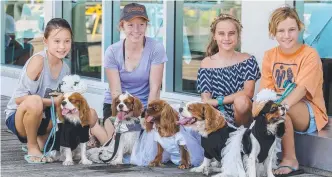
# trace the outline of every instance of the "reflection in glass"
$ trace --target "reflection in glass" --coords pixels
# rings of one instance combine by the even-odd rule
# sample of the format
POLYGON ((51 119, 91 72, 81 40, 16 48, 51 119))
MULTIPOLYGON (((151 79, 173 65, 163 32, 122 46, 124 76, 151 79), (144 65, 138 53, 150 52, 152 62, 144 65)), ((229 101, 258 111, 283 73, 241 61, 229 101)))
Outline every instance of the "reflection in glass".
MULTIPOLYGON (((196 85, 197 75, 201 60, 203 60, 205 56, 205 51, 208 44, 210 31, 210 25, 213 21, 215 17, 221 13, 225 13, 230 14, 234 16, 240 20, 241 14, 241 1, 184 1, 182 15, 184 19, 175 19, 178 20, 182 20, 183 29, 182 34, 183 38, 182 41, 176 41, 176 43, 181 42, 183 43, 182 54, 181 62, 176 62, 176 64, 182 65, 182 72, 177 70, 176 69, 175 73, 183 77, 175 77, 175 92, 184 92, 197 93, 196 85)), ((176 60, 180 60, 180 58, 176 58, 176 60)))
POLYGON ((97 1, 87 0, 89 1, 72 1, 72 19, 72 27, 74 36, 73 37, 73 44, 71 56, 71 67, 72 73, 78 74, 82 76, 85 76, 97 78, 101 78, 101 60, 102 50, 101 46, 102 36, 102 4, 101 0, 97 1))
POLYGON ((331 116, 332 114, 332 49, 332 9, 332 1, 309 1, 307 0, 302 3, 298 3, 297 9, 301 17, 303 12, 303 20, 305 27, 304 31, 303 36, 304 43, 316 49, 320 56, 322 60, 324 80, 323 84, 323 88, 325 103, 328 115, 331 116))
POLYGON ((8 64, 23 66, 26 62, 33 54, 38 52, 44 49, 43 41, 44 19, 44 6, 43 1, 37 1, 33 2, 27 1, 6 1, 5 4, 5 43, 5 59, 1 61, 8 64))

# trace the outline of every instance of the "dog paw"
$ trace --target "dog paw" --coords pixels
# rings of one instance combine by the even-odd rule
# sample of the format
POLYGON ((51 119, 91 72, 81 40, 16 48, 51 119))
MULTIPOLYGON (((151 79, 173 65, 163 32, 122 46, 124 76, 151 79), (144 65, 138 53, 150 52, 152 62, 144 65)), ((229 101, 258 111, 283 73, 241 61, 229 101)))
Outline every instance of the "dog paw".
POLYGON ((204 171, 204 166, 200 166, 198 167, 197 167, 190 169, 190 172, 201 173, 204 171))
POLYGON ((150 167, 161 167, 166 166, 160 162, 156 162, 154 161, 150 163, 149 166, 150 167))
POLYGON ((204 167, 202 173, 207 176, 208 176, 210 172, 211 172, 209 167, 204 167))
POLYGON ((93 162, 87 159, 83 159, 81 160, 80 160, 79 164, 87 165, 91 165, 92 163, 93 162))
POLYGON ((65 160, 62 164, 65 166, 69 166, 74 165, 74 162, 71 160, 65 160))

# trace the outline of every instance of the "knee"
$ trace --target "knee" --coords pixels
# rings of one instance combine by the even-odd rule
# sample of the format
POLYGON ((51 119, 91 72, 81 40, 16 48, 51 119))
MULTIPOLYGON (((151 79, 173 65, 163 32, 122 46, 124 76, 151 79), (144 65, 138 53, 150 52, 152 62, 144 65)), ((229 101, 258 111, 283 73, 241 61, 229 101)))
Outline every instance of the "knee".
POLYGON ((93 127, 98 121, 98 116, 96 111, 94 110, 96 109, 90 108, 90 119, 92 123, 91 127, 93 127))
POLYGON ((32 95, 30 96, 24 100, 23 105, 27 111, 28 112, 32 113, 41 114, 43 110, 43 102, 41 97, 37 95, 32 95))
POLYGON ((252 110, 251 109, 252 104, 251 100, 248 96, 244 95, 242 95, 235 98, 234 103, 234 107, 236 110, 236 111, 244 113, 252 110))

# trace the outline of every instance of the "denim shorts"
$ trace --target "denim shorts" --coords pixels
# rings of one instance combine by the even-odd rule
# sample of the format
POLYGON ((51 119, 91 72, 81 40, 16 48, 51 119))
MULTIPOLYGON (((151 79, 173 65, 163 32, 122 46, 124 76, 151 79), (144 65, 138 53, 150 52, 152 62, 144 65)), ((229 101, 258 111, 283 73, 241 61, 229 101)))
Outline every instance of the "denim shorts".
POLYGON ((304 104, 305 102, 308 108, 309 116, 310 121, 309 119, 309 126, 307 130, 303 132, 299 132, 295 131, 296 133, 301 134, 306 134, 315 133, 313 132, 317 131, 316 123, 315 118, 314 112, 312 107, 309 102, 310 101, 304 100, 303 99, 304 104))
MULTIPOLYGON (((21 143, 27 143, 27 137, 23 137, 19 135, 18 134, 15 124, 15 119, 16 111, 10 115, 6 120, 6 125, 11 132, 16 135, 21 143)), ((50 110, 48 108, 45 110, 45 114, 46 118, 43 118, 40 125, 38 129, 37 135, 40 136, 40 135, 44 135, 46 134, 46 130, 48 126, 50 119, 50 110)))

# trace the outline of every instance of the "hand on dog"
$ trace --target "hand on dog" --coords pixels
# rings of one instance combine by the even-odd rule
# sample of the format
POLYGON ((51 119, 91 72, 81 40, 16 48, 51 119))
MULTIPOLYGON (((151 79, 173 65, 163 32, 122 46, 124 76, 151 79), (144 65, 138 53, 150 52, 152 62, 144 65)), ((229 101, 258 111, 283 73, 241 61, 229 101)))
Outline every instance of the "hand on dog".
POLYGON ((61 93, 54 98, 54 103, 56 107, 60 107, 61 103, 62 102, 64 98, 62 93, 61 93))
POLYGON ((61 95, 59 94, 63 94, 60 92, 54 91, 48 94, 51 96, 54 97, 61 95))

